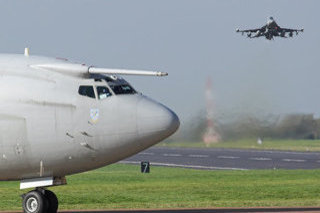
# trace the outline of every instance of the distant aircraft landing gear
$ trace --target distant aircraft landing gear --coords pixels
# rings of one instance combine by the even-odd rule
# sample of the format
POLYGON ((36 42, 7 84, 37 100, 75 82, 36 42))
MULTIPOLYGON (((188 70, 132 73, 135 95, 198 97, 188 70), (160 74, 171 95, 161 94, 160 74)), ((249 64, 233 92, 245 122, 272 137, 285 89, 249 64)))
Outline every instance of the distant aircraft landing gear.
POLYGON ((55 194, 52 192, 48 190, 42 188, 38 188, 35 190, 31 191, 26 194, 23 195, 23 201, 22 203, 24 212, 27 213, 57 213, 58 205, 58 200, 55 194))

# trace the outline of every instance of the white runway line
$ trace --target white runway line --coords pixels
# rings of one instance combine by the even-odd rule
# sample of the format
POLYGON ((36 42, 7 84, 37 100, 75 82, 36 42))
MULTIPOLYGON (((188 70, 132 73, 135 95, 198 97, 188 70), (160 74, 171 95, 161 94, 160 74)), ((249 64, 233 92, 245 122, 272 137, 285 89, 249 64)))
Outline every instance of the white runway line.
POLYGON ((216 158, 227 159, 238 159, 241 157, 231 156, 219 156, 216 158))
MULTIPOLYGON (((239 170, 243 171, 248 170, 250 169, 241 168, 225 167, 214 167, 208 166, 190 165, 175 164, 165 163, 158 163, 154 162, 150 164, 156 166, 176 167, 184 168, 199 169, 216 170, 239 170)), ((120 163, 129 164, 139 164, 142 162, 136 161, 120 161, 120 163)))
POLYGON ((163 154, 163 156, 170 157, 180 157, 183 155, 179 154, 163 154))
POLYGON ((142 152, 137 154, 141 155, 154 155, 154 153, 142 152))
POLYGON ((188 155, 189 157, 198 158, 207 158, 210 156, 206 155, 196 155, 190 154, 192 155, 188 155))
POLYGON ((297 159, 282 159, 282 161, 291 162, 304 162, 307 160, 297 159))
POLYGON ((273 159, 269 158, 266 158, 261 157, 257 158, 249 158, 250 160, 261 161, 269 161, 273 159))
MULTIPOLYGON (((223 148, 212 148, 213 151, 227 151, 245 153, 245 152, 256 153, 263 153, 278 154, 282 154, 299 155, 319 155, 320 153, 320 152, 300 152, 290 151, 272 150, 243 150, 235 149, 229 148, 231 149, 223 148)), ((196 151, 203 150, 203 148, 169 148, 173 150, 178 150, 185 149, 192 150, 196 151)), ((154 149, 169 149, 165 147, 158 147, 156 148, 151 148, 154 149)))

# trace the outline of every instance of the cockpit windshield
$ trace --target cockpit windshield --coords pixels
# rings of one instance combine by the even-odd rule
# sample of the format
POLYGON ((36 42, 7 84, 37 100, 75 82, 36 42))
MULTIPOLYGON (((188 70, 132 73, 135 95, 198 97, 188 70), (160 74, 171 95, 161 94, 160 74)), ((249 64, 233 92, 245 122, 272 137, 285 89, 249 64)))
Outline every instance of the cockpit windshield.
POLYGON ((104 99, 111 96, 112 95, 107 87, 103 86, 97 86, 97 88, 98 98, 101 99, 99 100, 104 99))
POLYGON ((136 92, 130 85, 126 84, 122 85, 110 85, 110 87, 116 95, 125 94, 135 94, 136 92))
POLYGON ((110 75, 92 74, 91 77, 92 78, 97 82, 105 81, 105 82, 108 86, 108 87, 100 88, 97 87, 98 98, 101 99, 103 99, 112 95, 113 94, 118 95, 127 94, 135 94, 137 93, 135 90, 126 80, 119 76, 110 75))

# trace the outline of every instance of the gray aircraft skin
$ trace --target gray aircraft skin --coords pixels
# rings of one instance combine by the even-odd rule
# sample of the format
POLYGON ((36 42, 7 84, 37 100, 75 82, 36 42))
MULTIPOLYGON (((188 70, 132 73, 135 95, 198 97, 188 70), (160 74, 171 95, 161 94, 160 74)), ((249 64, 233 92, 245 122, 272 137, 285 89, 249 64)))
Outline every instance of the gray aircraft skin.
POLYGON ((295 29, 283 28, 279 26, 276 22, 273 17, 269 17, 269 18, 266 25, 265 25, 260 28, 244 30, 237 29, 236 32, 239 32, 243 34, 246 33, 248 38, 253 38, 264 37, 268 40, 274 39, 274 37, 280 37, 284 38, 293 37, 293 33, 296 33, 297 36, 299 32, 303 32, 305 30, 303 29, 295 29))
POLYGON ((27 52, 25 55, 5 54, 0 55, 0 180, 4 181, 15 180, 21 181, 20 188, 37 188, 23 196, 23 208, 25 212, 57 212, 58 205, 55 195, 43 187, 66 184, 65 176, 90 170, 111 164, 135 154, 159 142, 173 134, 179 128, 179 120, 176 114, 165 106, 137 92, 122 78, 113 74, 162 75, 167 73, 152 72, 100 69, 59 59, 36 56, 30 56, 27 52), (45 200, 49 200, 49 205, 45 200))

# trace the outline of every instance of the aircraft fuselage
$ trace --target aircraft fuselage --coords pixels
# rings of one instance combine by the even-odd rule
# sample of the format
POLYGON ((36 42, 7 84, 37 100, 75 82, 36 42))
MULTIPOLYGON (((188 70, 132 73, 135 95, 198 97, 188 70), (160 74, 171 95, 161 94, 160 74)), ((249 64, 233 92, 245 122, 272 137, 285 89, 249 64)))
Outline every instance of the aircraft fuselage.
POLYGON ((41 70, 32 68, 31 64, 52 63, 60 63, 53 59, 41 57, 28 57, 16 55, 0 55, 0 173, 0 180, 19 180, 42 177, 61 177, 98 168, 121 160, 153 145, 168 137, 176 131, 179 125, 178 117, 168 108, 139 93, 116 95, 113 91, 111 96, 102 100, 97 98, 97 86, 109 87, 107 82, 103 80, 98 81, 92 78, 84 79, 77 77, 64 75, 60 73, 41 70), (80 85, 91 85, 95 90, 96 97, 92 98, 79 95, 78 91, 80 85))

